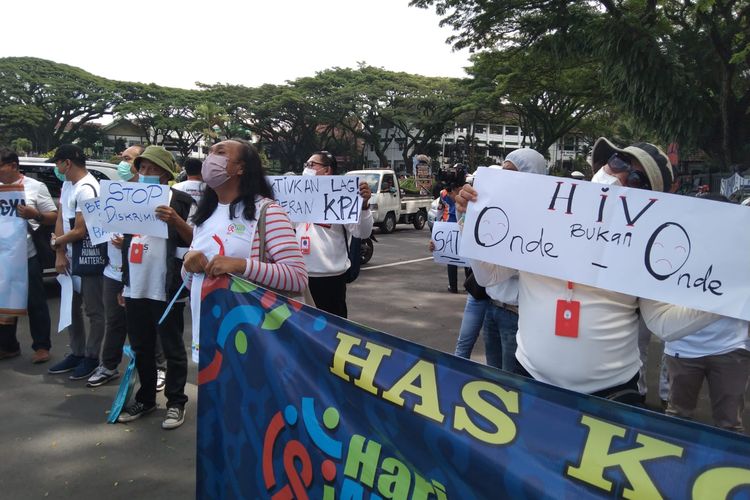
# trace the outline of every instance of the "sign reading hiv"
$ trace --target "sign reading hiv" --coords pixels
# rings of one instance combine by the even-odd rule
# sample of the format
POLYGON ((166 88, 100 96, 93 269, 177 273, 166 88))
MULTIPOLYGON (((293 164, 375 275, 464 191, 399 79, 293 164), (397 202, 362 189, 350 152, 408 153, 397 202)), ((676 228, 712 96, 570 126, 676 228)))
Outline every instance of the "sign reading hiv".
POLYGON ((102 228, 102 219, 100 198, 96 197, 83 201, 83 208, 82 212, 91 242, 94 245, 108 242, 111 238, 111 234, 102 228))
POLYGON ((269 176, 269 180, 274 192, 274 197, 277 201, 287 212, 292 222, 302 222, 332 224, 347 224, 359 222, 359 218, 362 202, 359 192, 359 178, 355 176, 269 176))
POLYGON ((750 300, 746 286, 750 281, 750 261, 747 257, 750 235, 740 228, 750 227, 750 209, 737 205, 652 191, 605 185, 546 176, 482 168, 474 180, 479 199, 468 206, 461 244, 461 256, 636 296, 662 301, 742 319, 750 319, 750 300))
POLYGON ((20 315, 26 313, 27 303, 28 274, 27 267, 28 263, 27 248, 27 221, 18 215, 18 206, 25 205, 25 193, 23 185, 15 184, 11 185, 0 185, 0 241, 0 291, 0 314, 20 315))
POLYGON ((168 234, 167 224, 156 217, 155 209, 159 206, 169 204, 169 186, 157 184, 150 184, 103 180, 100 184, 101 188, 100 203, 102 230, 109 232, 115 232, 129 234, 139 234, 167 238, 168 234))
POLYGON ((433 226, 431 237, 434 247, 433 254, 434 262, 442 264, 449 264, 464 267, 469 266, 465 259, 460 256, 460 241, 461 233, 458 223, 454 222, 435 222, 433 226))

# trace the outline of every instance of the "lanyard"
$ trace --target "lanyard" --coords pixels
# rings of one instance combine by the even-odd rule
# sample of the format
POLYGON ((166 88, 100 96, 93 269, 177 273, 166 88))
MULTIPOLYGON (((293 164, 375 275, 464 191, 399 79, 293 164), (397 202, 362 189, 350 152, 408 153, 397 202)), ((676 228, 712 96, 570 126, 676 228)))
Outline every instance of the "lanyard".
POLYGON ((573 282, 569 281, 567 281, 567 302, 571 302, 573 297, 573 292, 574 286, 573 282))

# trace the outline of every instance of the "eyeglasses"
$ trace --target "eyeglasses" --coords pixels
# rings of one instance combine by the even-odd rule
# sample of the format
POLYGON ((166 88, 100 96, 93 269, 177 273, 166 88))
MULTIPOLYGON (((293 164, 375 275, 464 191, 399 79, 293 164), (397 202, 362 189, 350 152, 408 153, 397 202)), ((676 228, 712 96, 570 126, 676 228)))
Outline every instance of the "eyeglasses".
POLYGON ((310 168, 317 170, 327 167, 328 166, 323 163, 312 161, 307 161, 304 165, 305 167, 310 168))
POLYGON ((629 187, 643 189, 651 189, 651 184, 645 172, 639 170, 635 170, 631 163, 631 160, 615 152, 607 161, 607 164, 614 173, 628 172, 628 176, 626 182, 626 186, 629 187))

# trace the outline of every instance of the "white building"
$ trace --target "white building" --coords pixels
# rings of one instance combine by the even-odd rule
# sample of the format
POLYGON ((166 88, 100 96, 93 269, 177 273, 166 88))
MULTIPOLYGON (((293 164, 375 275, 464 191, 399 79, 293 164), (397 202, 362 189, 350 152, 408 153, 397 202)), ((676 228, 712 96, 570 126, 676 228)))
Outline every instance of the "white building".
MULTIPOLYGON (((453 130, 443 135, 440 142, 440 152, 438 156, 443 167, 454 163, 468 161, 469 151, 468 140, 474 139, 474 155, 478 160, 489 156, 495 163, 500 164, 508 153, 521 147, 528 147, 531 139, 516 125, 485 123, 455 123, 453 130)), ((575 157, 581 155, 581 149, 585 144, 582 138, 574 134, 569 134, 549 148, 550 166, 569 167, 575 157)), ((411 168, 411 164, 404 165, 403 152, 405 140, 400 132, 394 129, 383 129, 380 136, 384 138, 394 138, 386 148, 385 155, 391 168, 397 171, 411 168)), ((371 146, 366 146, 365 161, 367 168, 378 168, 380 163, 371 146)), ((414 154, 410 152, 409 157, 414 154)))

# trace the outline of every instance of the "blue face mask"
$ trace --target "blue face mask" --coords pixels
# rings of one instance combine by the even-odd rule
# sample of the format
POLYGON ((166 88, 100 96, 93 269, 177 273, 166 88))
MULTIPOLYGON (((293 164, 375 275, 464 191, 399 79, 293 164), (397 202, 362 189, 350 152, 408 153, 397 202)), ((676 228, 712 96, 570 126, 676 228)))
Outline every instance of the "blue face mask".
POLYGON ((160 184, 160 176, 155 176, 139 175, 139 182, 143 183, 156 184, 160 184))
POLYGON ((117 166, 118 174, 123 181, 127 181, 131 180, 134 176, 131 165, 126 161, 122 160, 117 166))
POLYGON ((61 173, 56 165, 55 165, 54 169, 54 173, 57 178, 62 182, 64 182, 67 180, 66 179, 65 175, 61 173))

